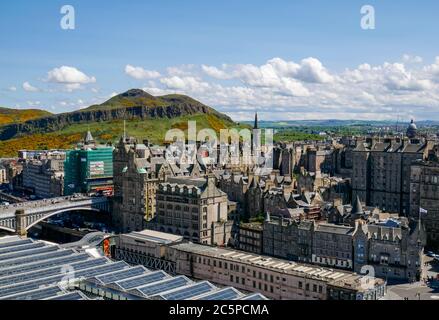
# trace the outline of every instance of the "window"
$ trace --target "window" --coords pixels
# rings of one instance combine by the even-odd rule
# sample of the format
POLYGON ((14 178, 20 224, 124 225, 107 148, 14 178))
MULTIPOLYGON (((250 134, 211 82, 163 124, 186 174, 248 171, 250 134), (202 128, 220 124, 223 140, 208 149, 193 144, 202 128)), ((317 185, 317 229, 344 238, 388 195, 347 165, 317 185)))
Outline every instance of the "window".
POLYGON ((303 287, 303 283, 300 281, 299 280, 298 286, 301 290, 303 287))
POLYGON ((230 275, 230 282, 233 282, 233 275, 230 275))
POLYGON ((305 290, 308 291, 309 291, 310 287, 308 283, 307 283, 305 287, 305 290))

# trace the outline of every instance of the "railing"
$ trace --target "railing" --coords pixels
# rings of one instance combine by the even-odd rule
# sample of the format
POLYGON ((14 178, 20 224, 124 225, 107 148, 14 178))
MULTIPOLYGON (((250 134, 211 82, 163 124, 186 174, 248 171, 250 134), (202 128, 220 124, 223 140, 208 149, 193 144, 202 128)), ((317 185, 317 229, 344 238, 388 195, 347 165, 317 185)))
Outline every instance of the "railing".
POLYGON ((0 206, 0 217, 6 217, 11 215, 15 215, 15 211, 19 209, 24 209, 27 214, 31 214, 41 212, 59 210, 78 207, 85 206, 94 205, 98 205, 107 202, 107 198, 103 197, 99 198, 77 197, 63 197, 61 198, 55 198, 42 200, 32 201, 27 202, 18 204, 0 206))

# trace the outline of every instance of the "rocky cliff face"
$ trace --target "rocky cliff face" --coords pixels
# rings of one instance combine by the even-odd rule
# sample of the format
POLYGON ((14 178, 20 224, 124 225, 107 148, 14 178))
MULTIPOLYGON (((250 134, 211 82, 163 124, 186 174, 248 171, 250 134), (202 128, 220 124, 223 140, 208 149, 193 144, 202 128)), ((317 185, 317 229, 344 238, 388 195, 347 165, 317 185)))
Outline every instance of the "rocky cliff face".
POLYGON ((188 116, 202 113, 205 114, 212 114, 224 120, 234 122, 227 116, 220 113, 213 109, 198 102, 194 103, 185 101, 169 101, 169 98, 165 106, 154 106, 152 107, 143 105, 139 106, 123 107, 115 107, 107 108, 105 103, 99 106, 70 113, 59 114, 20 123, 9 124, 0 128, 0 140, 7 140, 19 136, 38 133, 42 133, 55 132, 63 129, 71 125, 78 124, 119 120, 136 120, 172 118, 183 116, 188 116))

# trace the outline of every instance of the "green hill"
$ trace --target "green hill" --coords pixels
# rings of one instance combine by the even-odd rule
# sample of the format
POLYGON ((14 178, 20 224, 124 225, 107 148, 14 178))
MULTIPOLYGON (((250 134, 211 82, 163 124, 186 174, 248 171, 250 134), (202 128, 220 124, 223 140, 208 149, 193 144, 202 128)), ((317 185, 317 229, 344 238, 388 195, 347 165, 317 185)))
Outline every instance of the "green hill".
POLYGON ((47 111, 36 109, 16 109, 4 108, 0 107, 0 126, 9 124, 14 123, 25 122, 25 121, 39 118, 52 115, 47 111))
POLYGON ((155 97, 139 89, 133 89, 112 98, 102 104, 93 106, 74 112, 48 116, 28 121, 10 123, 0 127, 0 157, 15 156, 19 149, 42 149, 69 148, 79 141, 89 128, 96 140, 101 143, 116 142, 123 133, 125 119, 127 134, 135 137, 140 141, 147 139, 154 143, 163 144, 166 131, 173 128, 178 128, 186 131, 188 120, 197 121, 197 130, 211 128, 218 132, 222 128, 242 127, 234 122, 231 118, 187 96, 181 95, 170 95, 155 97))

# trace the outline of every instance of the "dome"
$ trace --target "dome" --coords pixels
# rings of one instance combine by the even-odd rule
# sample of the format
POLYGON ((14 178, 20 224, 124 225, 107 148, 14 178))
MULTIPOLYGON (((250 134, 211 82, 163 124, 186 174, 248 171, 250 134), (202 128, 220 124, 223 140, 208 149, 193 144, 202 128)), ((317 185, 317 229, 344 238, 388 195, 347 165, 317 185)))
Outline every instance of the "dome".
POLYGON ((417 128, 416 123, 415 125, 413 118, 407 129, 407 133, 406 133, 408 138, 412 138, 416 137, 417 132, 417 128))

